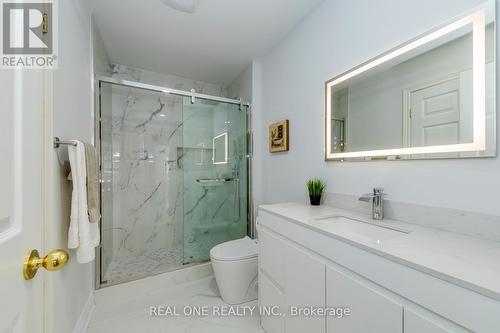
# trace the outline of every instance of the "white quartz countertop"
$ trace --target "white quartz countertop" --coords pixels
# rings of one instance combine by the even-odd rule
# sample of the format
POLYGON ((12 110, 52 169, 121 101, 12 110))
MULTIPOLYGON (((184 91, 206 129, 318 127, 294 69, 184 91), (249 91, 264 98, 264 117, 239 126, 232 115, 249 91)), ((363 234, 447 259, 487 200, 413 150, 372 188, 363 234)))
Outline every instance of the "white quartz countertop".
POLYGON ((292 222, 380 255, 388 259, 405 265, 500 301, 500 243, 446 231, 424 227, 399 221, 387 220, 381 221, 384 225, 408 231, 410 233, 401 233, 395 237, 378 241, 357 235, 355 231, 350 232, 344 228, 340 231, 332 225, 336 223, 324 217, 335 216, 343 216, 362 221, 377 224, 368 215, 329 206, 313 206, 297 203, 284 203, 269 205, 261 205, 259 209, 283 217, 292 222))

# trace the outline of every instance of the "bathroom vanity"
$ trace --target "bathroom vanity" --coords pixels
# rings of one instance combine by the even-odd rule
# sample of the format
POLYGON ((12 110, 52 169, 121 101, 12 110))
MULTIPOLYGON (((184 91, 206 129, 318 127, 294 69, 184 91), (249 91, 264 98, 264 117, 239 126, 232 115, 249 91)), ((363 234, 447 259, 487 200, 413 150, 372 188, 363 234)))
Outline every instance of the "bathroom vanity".
POLYGON ((279 306, 282 315, 263 315, 261 321, 266 333, 299 332, 320 333, 324 332, 363 333, 372 332, 397 333, 500 332, 500 243, 397 221, 386 220, 374 222, 370 216, 355 212, 326 206, 314 207, 296 203, 286 203, 260 206, 258 220, 259 254, 259 302, 262 307, 279 306), (293 316, 288 313, 291 306, 309 308, 347 308, 351 313, 342 318, 331 316, 293 316))

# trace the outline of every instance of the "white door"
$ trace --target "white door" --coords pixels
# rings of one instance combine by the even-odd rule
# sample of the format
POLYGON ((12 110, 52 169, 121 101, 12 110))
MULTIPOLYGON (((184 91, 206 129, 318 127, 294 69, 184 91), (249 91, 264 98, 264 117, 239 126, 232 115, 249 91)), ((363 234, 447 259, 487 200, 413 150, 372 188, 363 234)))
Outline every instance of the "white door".
POLYGON ((461 81, 460 76, 446 81, 434 84, 418 90, 411 92, 410 97, 410 137, 411 147, 443 145, 472 142, 472 99, 470 99, 470 107, 464 104, 464 97, 472 94, 466 94, 465 89, 461 89, 461 81))
POLYGON ((39 272, 34 279, 28 280, 23 279, 22 267, 29 249, 38 249, 43 255, 42 241, 43 219, 43 126, 43 74, 42 70, 0 70, 0 156, 1 160, 0 165, 0 332, 43 332, 43 272, 39 272))

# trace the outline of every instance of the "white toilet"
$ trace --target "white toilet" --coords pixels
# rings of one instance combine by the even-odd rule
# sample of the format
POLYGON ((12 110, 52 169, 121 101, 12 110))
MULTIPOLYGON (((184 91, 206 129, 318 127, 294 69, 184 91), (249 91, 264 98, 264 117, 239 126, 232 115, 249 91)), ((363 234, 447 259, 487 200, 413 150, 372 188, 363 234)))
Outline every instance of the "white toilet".
POLYGON ((210 256, 217 284, 223 301, 229 304, 239 304, 257 299, 258 253, 258 249, 256 241, 248 237, 226 242, 213 247, 210 251, 210 256))

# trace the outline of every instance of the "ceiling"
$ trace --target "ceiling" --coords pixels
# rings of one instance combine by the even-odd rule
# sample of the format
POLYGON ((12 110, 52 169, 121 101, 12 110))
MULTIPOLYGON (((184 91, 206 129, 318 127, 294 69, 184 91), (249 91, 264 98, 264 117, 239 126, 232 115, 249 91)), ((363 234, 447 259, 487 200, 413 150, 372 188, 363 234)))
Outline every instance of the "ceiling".
POLYGON ((164 73, 225 85, 230 83, 255 59, 269 51, 322 0, 201 0, 196 13, 191 14, 178 11, 166 6, 159 0, 92 0, 91 4, 96 21, 111 61, 118 63, 164 73))

